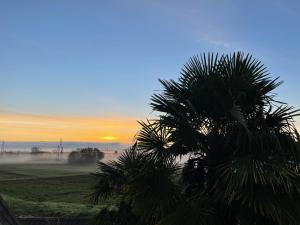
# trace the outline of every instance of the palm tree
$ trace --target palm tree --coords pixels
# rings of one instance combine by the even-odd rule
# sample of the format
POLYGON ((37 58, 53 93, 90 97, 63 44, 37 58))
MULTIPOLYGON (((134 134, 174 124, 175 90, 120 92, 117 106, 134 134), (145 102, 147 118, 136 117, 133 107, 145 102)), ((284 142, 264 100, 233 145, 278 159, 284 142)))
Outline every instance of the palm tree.
POLYGON ((170 225, 181 224, 260 225, 300 225, 300 163, 299 136, 295 127, 293 118, 298 115, 298 111, 284 103, 276 100, 274 90, 282 83, 270 76, 262 63, 251 56, 239 52, 231 55, 215 55, 211 54, 192 57, 185 65, 178 80, 160 81, 163 86, 163 92, 152 95, 151 104, 154 111, 158 112, 158 118, 140 123, 142 127, 136 138, 137 142, 132 149, 124 153, 118 161, 100 165, 99 182, 96 188, 96 199, 108 196, 108 192, 116 190, 120 195, 121 200, 131 207, 131 213, 136 217, 136 224, 151 224, 170 225), (177 162, 181 158, 181 163, 177 162))

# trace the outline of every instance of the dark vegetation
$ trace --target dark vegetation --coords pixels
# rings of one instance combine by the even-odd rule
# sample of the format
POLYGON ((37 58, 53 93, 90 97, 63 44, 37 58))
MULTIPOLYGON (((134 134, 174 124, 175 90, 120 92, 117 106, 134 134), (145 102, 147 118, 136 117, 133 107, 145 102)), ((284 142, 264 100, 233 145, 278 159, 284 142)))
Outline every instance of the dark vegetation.
POLYGON ((95 163, 100 160, 104 157, 104 153, 100 151, 100 150, 96 148, 92 148, 88 147, 88 148, 79 149, 70 153, 68 157, 68 162, 72 164, 86 164, 95 163))
POLYGON ((42 151, 39 147, 35 146, 34 145, 31 149, 31 153, 33 154, 46 153, 42 151))
POLYGON ((123 225, 127 224, 152 225, 293 225, 300 225, 300 182, 299 175, 300 163, 299 136, 292 119, 298 115, 298 111, 276 99, 273 91, 282 83, 270 76, 262 63, 248 55, 236 54, 219 56, 211 54, 193 57, 185 64, 177 81, 160 81, 163 86, 163 92, 153 95, 151 102, 152 109, 159 115, 156 119, 140 122, 142 128, 138 134, 136 144, 129 150, 123 153, 118 160, 106 163, 99 162, 100 170, 94 196, 96 202, 100 202, 117 193, 122 197, 116 209, 105 208, 99 213, 97 224, 123 225), (182 157, 184 163, 178 164, 178 157, 182 157))

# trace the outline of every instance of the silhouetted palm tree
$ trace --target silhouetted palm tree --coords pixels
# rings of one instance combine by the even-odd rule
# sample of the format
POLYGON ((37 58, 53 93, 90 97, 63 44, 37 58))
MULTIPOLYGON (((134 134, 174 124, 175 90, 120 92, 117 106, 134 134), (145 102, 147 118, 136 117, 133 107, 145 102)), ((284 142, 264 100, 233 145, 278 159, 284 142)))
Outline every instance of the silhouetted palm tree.
POLYGON ((161 81, 164 89, 161 93, 152 95, 151 107, 160 115, 157 119, 139 123, 143 126, 137 137, 137 144, 123 154, 118 161, 100 165, 99 181, 95 194, 96 199, 106 197, 113 192, 119 192, 122 202, 130 206, 132 215, 136 216, 136 224, 183 225, 195 224, 224 225, 296 225, 300 224, 300 163, 299 136, 293 122, 293 118, 298 115, 298 111, 275 99, 274 89, 282 83, 270 77, 265 67, 261 62, 241 53, 220 56, 211 54, 192 57, 183 68, 179 80, 161 81), (177 163, 180 157, 184 163, 177 163))

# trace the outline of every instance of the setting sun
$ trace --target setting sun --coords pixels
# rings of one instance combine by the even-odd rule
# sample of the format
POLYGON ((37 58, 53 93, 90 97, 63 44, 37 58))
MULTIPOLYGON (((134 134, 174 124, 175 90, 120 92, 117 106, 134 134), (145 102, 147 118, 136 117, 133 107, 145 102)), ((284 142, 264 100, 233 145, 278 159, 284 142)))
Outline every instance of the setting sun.
POLYGON ((107 141, 113 141, 117 140, 117 137, 113 136, 104 136, 99 138, 102 140, 107 141))

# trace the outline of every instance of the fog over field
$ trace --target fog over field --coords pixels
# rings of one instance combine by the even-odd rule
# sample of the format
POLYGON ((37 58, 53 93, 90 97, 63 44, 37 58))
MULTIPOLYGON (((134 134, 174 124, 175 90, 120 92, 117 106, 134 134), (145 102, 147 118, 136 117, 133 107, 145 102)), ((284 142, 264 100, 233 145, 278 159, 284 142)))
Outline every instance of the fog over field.
POLYGON ((125 149, 129 146, 116 143, 105 143, 83 142, 66 142, 62 143, 63 149, 63 153, 58 155, 57 150, 59 143, 57 142, 3 142, 2 145, 0 155, 0 164, 21 163, 64 163, 67 161, 69 153, 74 150, 88 147, 97 148, 105 153, 103 161, 109 160, 113 160, 125 149), (41 153, 31 153, 32 147, 37 147, 41 153))
MULTIPOLYGON (((6 153, 0 154, 0 164, 28 163, 32 164, 33 163, 66 163, 68 159, 68 154, 69 156, 70 152, 66 152, 59 155, 59 161, 56 153, 49 152, 43 153, 33 154, 28 152, 24 153, 25 152, 22 152, 18 153, 6 153)), ((102 161, 114 160, 115 159, 119 156, 122 151, 116 151, 118 152, 110 151, 102 151, 105 153, 103 158, 102 161)))
MULTIPOLYGON (((43 141, 39 142, 4 142, 4 147, 6 151, 10 151, 17 152, 19 151, 24 152, 30 152, 32 147, 39 147, 41 151, 45 151, 50 152, 55 151, 60 143, 59 142, 46 142, 43 141)), ((64 142, 62 143, 64 150, 64 151, 68 152, 74 150, 78 148, 84 148, 88 147, 97 148, 104 151, 109 151, 122 150, 128 147, 129 145, 122 144, 115 142, 117 143, 112 143, 90 142, 64 142)))

